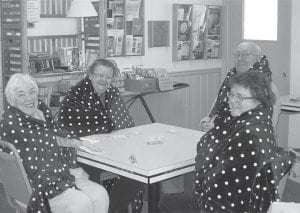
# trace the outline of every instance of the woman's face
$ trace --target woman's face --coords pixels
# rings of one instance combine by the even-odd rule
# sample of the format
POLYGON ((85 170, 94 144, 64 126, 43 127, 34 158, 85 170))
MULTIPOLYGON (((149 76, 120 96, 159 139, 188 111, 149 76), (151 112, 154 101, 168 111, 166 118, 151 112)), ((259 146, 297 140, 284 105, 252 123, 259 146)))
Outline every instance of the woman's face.
POLYGON ((100 96, 104 94, 110 85, 112 81, 113 75, 113 70, 111 67, 101 66, 103 65, 100 65, 96 66, 93 72, 89 77, 92 83, 94 89, 96 93, 100 96))
POLYGON ((34 86, 28 83, 24 82, 18 85, 17 85, 14 91, 15 97, 14 102, 14 106, 26 114, 33 116, 36 112, 38 105, 38 92, 34 86))
POLYGON ((260 103, 258 100, 254 99, 249 88, 246 88, 242 86, 236 84, 235 83, 228 94, 229 104, 229 106, 231 111, 231 115, 234 117, 239 116, 243 113, 252 109, 256 108, 260 103))

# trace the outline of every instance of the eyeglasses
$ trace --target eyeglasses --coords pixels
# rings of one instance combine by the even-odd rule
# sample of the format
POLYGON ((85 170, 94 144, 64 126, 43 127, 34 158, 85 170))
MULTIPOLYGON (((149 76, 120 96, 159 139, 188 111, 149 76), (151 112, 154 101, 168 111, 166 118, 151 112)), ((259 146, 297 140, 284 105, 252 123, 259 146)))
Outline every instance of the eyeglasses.
POLYGON ((256 99, 253 97, 245 97, 240 94, 235 94, 232 92, 228 92, 227 95, 228 98, 230 99, 237 98, 235 99, 239 102, 241 102, 248 99, 256 99))
POLYGON ((232 55, 236 58, 241 58, 239 57, 243 58, 247 58, 251 56, 257 56, 257 54, 249 53, 236 53, 232 55))
POLYGON ((95 79, 100 79, 98 80, 104 81, 108 83, 111 83, 112 82, 112 78, 104 76, 102 75, 104 74, 97 74, 93 73, 93 75, 95 79))

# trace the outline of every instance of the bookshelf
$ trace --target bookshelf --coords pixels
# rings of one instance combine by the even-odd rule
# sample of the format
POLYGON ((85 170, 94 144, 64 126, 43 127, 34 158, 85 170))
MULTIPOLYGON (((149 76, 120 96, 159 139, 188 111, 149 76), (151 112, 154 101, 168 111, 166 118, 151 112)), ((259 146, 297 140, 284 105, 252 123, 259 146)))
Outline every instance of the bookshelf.
POLYGON ((100 57, 136 56, 144 55, 144 47, 145 49, 144 40, 144 0, 108 0, 106 1, 100 0, 92 3, 98 12, 98 17, 85 18, 85 27, 86 47, 87 55, 91 52, 97 52, 100 57))
POLYGON ((23 21, 26 16, 26 1, 22 0, 1 0, 1 28, 2 38, 1 42, 2 50, 2 79, 3 87, 5 87, 8 77, 14 73, 19 72, 28 72, 27 45, 27 22, 23 21))
POLYGON ((192 60, 220 58, 221 42, 221 6, 210 5, 192 4, 173 4, 173 45, 172 43, 173 60, 176 61, 192 60))
MULTIPOLYGON (((60 35, 38 36, 28 36, 28 29, 34 26, 35 23, 31 23, 31 20, 28 15, 28 3, 33 2, 28 0, 0 0, 0 18, 1 40, 1 50, 2 62, 1 66, 2 86, 4 89, 10 76, 19 72, 29 73, 37 80, 42 89, 43 85, 54 81, 53 79, 64 79, 68 78, 72 79, 79 78, 84 75, 84 71, 76 71, 70 72, 60 69, 54 69, 51 59, 55 52, 60 48, 67 48, 78 47, 79 39, 79 35, 60 35), (39 55, 39 56, 35 58, 36 64, 42 65, 46 69, 37 71, 32 69, 30 57, 33 53, 39 55), (45 55, 45 57, 40 56, 45 55)), ((60 18, 65 17, 71 2, 70 0, 61 0, 57 1, 51 0, 36 0, 40 2, 40 18, 60 18)), ((40 97, 48 97, 48 101, 45 103, 49 103, 49 97, 52 90, 40 89, 40 97)), ((55 91, 56 87, 53 87, 53 91, 55 91)), ((1 99, 4 101, 4 105, 6 105, 5 100, 1 99)), ((51 83, 50 87, 55 83, 51 83)))

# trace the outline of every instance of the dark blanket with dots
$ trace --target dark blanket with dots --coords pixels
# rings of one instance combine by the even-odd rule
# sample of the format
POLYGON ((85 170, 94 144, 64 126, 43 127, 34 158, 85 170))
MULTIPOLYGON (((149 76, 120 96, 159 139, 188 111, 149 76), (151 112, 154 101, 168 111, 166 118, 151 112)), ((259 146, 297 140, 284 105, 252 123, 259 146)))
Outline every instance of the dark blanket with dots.
POLYGON ((87 77, 74 86, 70 89, 65 97, 60 109, 58 116, 59 126, 66 129, 80 137, 95 134, 108 133, 114 130, 127 128, 135 126, 133 120, 128 112, 118 89, 112 86, 108 88, 105 94, 105 101, 103 104, 96 93, 89 78, 87 77))
POLYGON ((222 123, 216 126, 202 137, 197 146, 197 150, 195 180, 195 192, 199 202, 200 207, 206 212, 266 212, 270 204, 278 199, 277 186, 281 177, 288 172, 292 165, 293 160, 284 152, 278 152, 276 145, 271 117, 272 113, 272 108, 267 108, 259 105, 257 108, 246 112, 235 118, 229 117, 222 123))
POLYGON ((43 102, 39 101, 38 107, 43 113, 46 121, 39 120, 27 115, 15 107, 9 106, 7 110, 5 110, 0 126, 1 139, 8 142, 12 143, 16 148, 19 153, 33 191, 27 208, 27 212, 37 213, 38 212, 51 212, 48 203, 48 199, 52 198, 66 190, 66 189, 75 187, 75 177, 69 173, 69 168, 76 168, 76 152, 74 148, 63 147, 59 147, 56 136, 65 137, 72 137, 65 131, 58 130, 57 126, 49 109, 43 102))

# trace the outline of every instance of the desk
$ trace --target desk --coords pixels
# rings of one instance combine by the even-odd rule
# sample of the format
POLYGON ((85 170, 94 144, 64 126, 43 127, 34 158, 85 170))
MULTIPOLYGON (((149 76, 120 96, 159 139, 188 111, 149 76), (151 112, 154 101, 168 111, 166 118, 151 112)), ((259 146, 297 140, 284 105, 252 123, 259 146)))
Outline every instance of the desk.
POLYGON ((283 111, 299 113, 300 111, 300 99, 298 100, 296 99, 293 101, 290 96, 282 96, 281 99, 281 110, 283 111))
POLYGON ((158 212, 159 188, 159 182, 164 180, 194 171, 196 151, 196 146, 199 140, 205 132, 188 129, 173 126, 157 123, 153 123, 127 129, 119 130, 110 134, 101 134, 84 137, 81 139, 92 141, 93 145, 102 149, 105 153, 98 155, 93 155, 82 151, 78 151, 78 161, 82 163, 138 181, 142 182, 148 185, 149 199, 149 212, 158 212), (147 145, 147 139, 152 136, 162 137, 163 144, 147 145))
POLYGON ((128 110, 132 104, 138 99, 140 100, 148 116, 152 123, 155 123, 155 120, 152 114, 150 109, 147 104, 144 98, 145 95, 168 92, 189 87, 189 84, 185 83, 182 83, 174 82, 173 87, 174 87, 173 90, 169 90, 163 91, 158 90, 149 92, 142 92, 142 93, 126 91, 123 93, 120 94, 124 97, 131 97, 129 100, 124 103, 128 104, 128 110))

